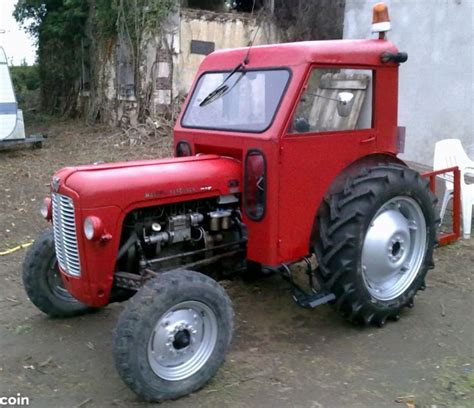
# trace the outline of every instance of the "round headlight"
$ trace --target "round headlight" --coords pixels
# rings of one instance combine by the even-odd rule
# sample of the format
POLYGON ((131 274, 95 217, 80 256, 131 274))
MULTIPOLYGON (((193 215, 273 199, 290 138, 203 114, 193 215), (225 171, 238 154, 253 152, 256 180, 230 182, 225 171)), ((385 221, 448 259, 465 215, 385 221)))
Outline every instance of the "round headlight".
POLYGON ((47 220, 51 220, 52 216, 52 210, 51 206, 52 206, 50 197, 46 197, 43 201, 40 207, 40 212, 42 217, 47 220))
POLYGON ((100 238, 103 232, 103 229, 101 220, 97 217, 93 216, 88 216, 84 221, 83 228, 85 237, 89 240, 96 240, 100 238))

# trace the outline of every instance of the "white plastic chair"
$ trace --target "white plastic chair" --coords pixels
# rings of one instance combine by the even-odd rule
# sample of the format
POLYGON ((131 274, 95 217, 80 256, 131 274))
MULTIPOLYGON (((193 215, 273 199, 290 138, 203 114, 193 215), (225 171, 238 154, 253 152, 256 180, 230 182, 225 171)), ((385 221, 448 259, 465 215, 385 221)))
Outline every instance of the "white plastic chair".
MULTIPOLYGON (((457 166, 460 170, 461 176, 461 196, 462 216, 463 236, 466 240, 470 238, 472 214, 472 208, 474 204, 474 183, 470 184, 466 183, 465 175, 474 176, 474 161, 468 157, 464 149, 460 140, 456 139, 447 139, 437 142, 435 146, 434 161, 433 166, 434 170, 457 166)), ((445 176, 441 176, 445 181, 445 192, 442 203, 440 217, 442 222, 449 202, 453 197, 453 178, 449 173, 445 176)))

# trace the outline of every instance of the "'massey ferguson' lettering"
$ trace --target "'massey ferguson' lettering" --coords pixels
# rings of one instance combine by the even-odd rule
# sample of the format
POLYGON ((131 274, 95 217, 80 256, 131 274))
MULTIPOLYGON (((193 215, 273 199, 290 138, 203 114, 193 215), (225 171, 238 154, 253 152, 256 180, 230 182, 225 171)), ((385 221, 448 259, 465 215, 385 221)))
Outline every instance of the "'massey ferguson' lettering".
POLYGON ((192 187, 188 187, 184 188, 178 188, 167 190, 163 190, 152 192, 148 192, 143 195, 147 199, 160 198, 158 197, 168 196, 179 195, 190 194, 196 192, 196 188, 192 187))

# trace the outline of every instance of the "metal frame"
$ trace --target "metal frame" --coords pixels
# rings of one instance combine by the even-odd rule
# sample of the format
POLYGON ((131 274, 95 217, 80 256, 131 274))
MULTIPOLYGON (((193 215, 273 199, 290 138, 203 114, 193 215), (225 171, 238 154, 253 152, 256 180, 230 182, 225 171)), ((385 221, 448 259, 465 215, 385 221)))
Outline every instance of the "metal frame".
POLYGON ((424 173, 421 176, 429 178, 430 188, 433 193, 436 193, 436 177, 443 174, 449 173, 453 173, 453 184, 454 188, 453 193, 453 207, 452 228, 452 232, 443 233, 438 236, 439 244, 441 246, 451 243, 459 239, 461 233, 460 230, 460 216, 461 200, 460 196, 461 192, 461 173, 459 168, 457 166, 424 173))

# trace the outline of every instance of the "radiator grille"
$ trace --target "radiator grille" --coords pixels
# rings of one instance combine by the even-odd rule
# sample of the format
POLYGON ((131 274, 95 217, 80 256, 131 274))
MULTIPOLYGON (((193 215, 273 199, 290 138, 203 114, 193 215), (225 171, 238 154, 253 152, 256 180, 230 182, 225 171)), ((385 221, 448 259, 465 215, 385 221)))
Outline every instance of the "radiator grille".
POLYGON ((60 266, 64 272, 74 276, 80 276, 80 262, 77 241, 74 207, 72 199, 68 197, 58 194, 52 194, 52 201, 53 225, 56 255, 60 266))

